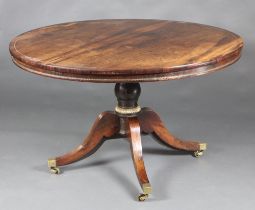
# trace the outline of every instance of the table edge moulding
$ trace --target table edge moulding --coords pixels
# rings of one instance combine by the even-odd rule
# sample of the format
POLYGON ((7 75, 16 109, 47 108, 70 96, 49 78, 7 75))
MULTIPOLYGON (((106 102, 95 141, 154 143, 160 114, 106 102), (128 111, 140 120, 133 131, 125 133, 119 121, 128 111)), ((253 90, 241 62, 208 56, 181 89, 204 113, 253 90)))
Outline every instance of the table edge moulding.
POLYGON ((10 44, 10 51, 14 63, 23 69, 41 75, 60 79, 81 81, 109 83, 126 82, 145 82, 178 79, 206 74, 223 68, 237 61, 240 57, 243 44, 241 37, 231 32, 220 28, 195 23, 161 20, 120 20, 105 20, 83 21, 59 24, 36 29, 22 34, 13 39, 10 44), (86 26, 92 28, 92 22, 97 30, 105 27, 105 35, 97 35, 101 38, 89 37, 83 41, 77 34, 77 45, 73 48, 65 49, 65 42, 60 40, 67 38, 74 37, 74 34, 68 34, 64 35, 62 31, 69 29, 87 36, 86 26), (60 28, 56 36, 52 42, 52 46, 56 45, 57 51, 52 55, 48 53, 50 46, 45 40, 53 34, 59 28, 60 28), (184 43, 191 52, 196 54, 189 57, 189 52, 185 51, 185 47, 178 53, 178 46, 186 39, 190 39, 190 42, 184 43), (32 54, 34 51, 42 51, 40 58, 24 54, 30 50, 32 54), (215 32, 215 43, 211 42, 205 37, 215 32), (137 56, 129 59, 125 57, 125 53, 131 54, 136 52, 137 56), (81 31, 74 28, 75 24, 80 25, 85 28, 81 31), (107 30, 116 25, 120 28, 107 33, 107 30), (76 58, 82 55, 87 59, 84 63, 76 58), (51 55, 51 59, 45 59, 43 51, 51 55), (120 26, 130 25, 130 30, 123 30, 120 26), (107 65, 107 58, 109 63, 114 61, 116 66, 107 65), (79 62, 83 65, 73 67, 74 62, 79 62), (147 39, 147 45, 138 39, 147 39), (141 64, 143 60, 150 64, 142 66, 141 64), (155 50, 162 50, 162 54, 153 52, 155 50), (184 27, 179 32, 176 28, 179 26, 184 27), (34 42, 29 43, 27 40, 32 37, 34 42), (172 28, 177 31, 178 32, 170 34, 172 28), (196 38, 197 31, 202 31, 198 35, 201 37, 196 38), (90 59, 95 59, 98 63, 92 63, 90 59), (167 33, 171 35, 170 39, 167 39, 167 33), (158 42, 159 47, 155 47, 155 42, 158 42), (20 49, 26 45, 28 49, 20 49), (174 40, 173 36, 181 38, 174 40), (165 63, 160 65, 160 59, 165 63), (151 28, 149 22, 153 21, 151 28), (190 27, 186 32, 185 27, 190 27), (101 28, 95 26, 98 25, 102 25, 101 28), (111 57, 105 56, 110 53, 111 57), (110 25, 109 21, 115 23, 110 25), (205 52, 200 50, 205 48, 205 52), (183 52, 186 56, 181 56, 183 52), (105 62, 101 66, 100 62, 105 62), (45 42, 45 48, 42 46, 45 42), (89 54, 93 51, 93 55, 89 54), (115 55, 113 51, 117 51, 115 55), (214 56, 213 52, 217 52, 214 56), (175 56, 174 60, 171 58, 175 56))

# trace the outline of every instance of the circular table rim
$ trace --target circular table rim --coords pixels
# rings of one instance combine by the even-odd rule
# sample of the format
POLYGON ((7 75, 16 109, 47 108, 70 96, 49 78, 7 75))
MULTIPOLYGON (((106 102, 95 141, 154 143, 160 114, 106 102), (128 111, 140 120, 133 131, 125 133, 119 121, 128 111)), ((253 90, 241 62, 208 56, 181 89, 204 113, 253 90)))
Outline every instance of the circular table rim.
MULTIPOLYGON (((100 82, 104 83, 127 82, 147 82, 179 79, 189 77, 198 76, 210 73, 219 70, 228 66, 237 61, 241 56, 241 50, 243 46, 243 42, 241 42, 237 48, 225 55, 209 61, 208 62, 198 63, 186 64, 182 66, 178 66, 166 68, 154 68, 157 69, 161 69, 164 70, 158 73, 144 74, 135 73, 137 74, 128 74, 123 71, 123 73, 119 72, 110 73, 108 72, 96 72, 90 73, 84 72, 76 72, 77 68, 72 69, 74 70, 73 72, 71 67, 66 68, 63 66, 61 66, 61 70, 55 70, 53 65, 50 65, 51 69, 49 70, 46 65, 41 66, 37 63, 31 64, 26 61, 20 57, 14 47, 14 43, 18 40, 18 38, 24 34, 45 28, 65 24, 80 22, 85 22, 83 21, 78 21, 74 22, 71 22, 56 24, 34 29, 23 33, 17 36, 10 42, 9 49, 14 63, 21 68, 32 73, 48 77, 59 79, 76 81, 87 82, 100 82), (174 69, 171 71, 169 70, 174 69)), ((188 22, 184 22, 186 23, 197 24, 212 27, 217 29, 226 30, 217 27, 196 23, 188 22)), ((228 31, 228 32, 232 33, 241 39, 241 37, 232 32, 228 31)), ((132 69, 132 71, 136 72, 136 69, 132 69)), ((173 21, 176 22, 183 22, 181 21, 173 21)), ((148 68, 151 70, 153 68, 148 68)))

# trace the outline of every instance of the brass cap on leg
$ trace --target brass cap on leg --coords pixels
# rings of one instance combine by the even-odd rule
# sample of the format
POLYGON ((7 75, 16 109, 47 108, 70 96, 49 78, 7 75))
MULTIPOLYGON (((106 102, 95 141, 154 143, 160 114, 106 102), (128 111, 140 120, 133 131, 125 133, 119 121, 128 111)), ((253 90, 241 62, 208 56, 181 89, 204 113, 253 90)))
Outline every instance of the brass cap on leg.
POLYGON ((142 184, 142 187, 143 193, 138 196, 138 200, 141 201, 145 201, 149 196, 150 193, 151 195, 152 189, 150 183, 144 183, 146 184, 142 184))
POLYGON ((48 162, 48 166, 51 173, 56 174, 60 174, 61 172, 59 168, 57 166, 56 159, 49 159, 48 162))
POLYGON ((142 185, 142 189, 145 195, 146 194, 151 194, 152 192, 152 188, 150 184, 151 183, 146 183, 142 185))
POLYGON ((200 143, 199 146, 199 150, 202 151, 206 150, 207 148, 207 143, 200 143))
POLYGON ((48 159, 48 166, 49 168, 56 167, 57 167, 56 160, 54 159, 48 159))

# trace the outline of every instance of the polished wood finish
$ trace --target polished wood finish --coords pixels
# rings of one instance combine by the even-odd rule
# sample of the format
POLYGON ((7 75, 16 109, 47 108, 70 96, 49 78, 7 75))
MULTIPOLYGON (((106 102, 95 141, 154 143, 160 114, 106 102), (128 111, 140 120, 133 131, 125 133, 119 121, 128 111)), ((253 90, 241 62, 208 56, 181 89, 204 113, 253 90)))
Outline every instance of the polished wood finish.
POLYGON ((22 68, 28 71, 42 75, 62 79, 81 81, 100 82, 140 82, 176 79, 202 75, 220 69, 233 63, 240 57, 243 41, 238 35, 223 29, 215 27, 194 23, 163 20, 134 20, 101 20, 85 21, 66 23, 49 26, 33 30, 20 35, 11 41, 10 46, 10 52, 15 63, 22 68))
POLYGON ((68 164, 73 163, 94 153, 104 141, 105 139, 106 138, 113 137, 119 133, 120 125, 118 116, 113 112, 107 111, 102 113, 98 116, 98 117, 90 131, 89 134, 85 139, 83 143, 74 150, 62 156, 54 158, 56 161, 56 165, 59 166, 67 165, 68 164))
POLYGON ((196 151, 200 150, 200 144, 199 142, 191 141, 184 141, 176 137, 167 130, 160 118, 156 113, 149 108, 143 108, 141 112, 138 116, 142 131, 142 132, 151 134, 159 140, 163 142, 170 147, 174 149, 189 151, 196 151))
POLYGON ((137 176, 143 192, 138 199, 143 200, 151 192, 151 188, 143 160, 141 134, 145 133, 150 134, 168 146, 175 149, 193 152, 196 157, 201 155, 207 145, 194 141, 184 141, 172 135, 166 128, 158 115, 149 108, 141 108, 137 105, 141 90, 138 82, 169 80, 202 75, 221 69, 235 62, 240 58, 243 45, 243 41, 238 35, 226 30, 210 26, 193 23, 162 20, 95 20, 58 24, 33 30, 20 35, 13 39, 10 44, 10 51, 14 63, 25 70, 41 75, 56 78, 70 80, 96 82, 109 82, 116 83, 115 92, 118 102, 114 112, 104 112, 100 114, 83 143, 74 150, 64 155, 49 160, 48 164, 52 172, 59 173, 58 167, 73 163, 92 154, 106 140, 110 138, 128 137, 130 144, 132 157, 137 176))
POLYGON ((133 108, 138 106, 138 99, 140 95, 141 91, 141 88, 139 83, 116 83, 115 88, 115 95, 117 99, 118 103, 118 106, 122 108, 133 108))
POLYGON ((141 187, 143 188, 144 185, 149 184, 149 180, 145 169, 144 160, 143 162, 142 148, 141 135, 139 122, 137 118, 129 118, 128 121, 129 132, 129 136, 131 148, 132 158, 133 160, 136 173, 141 187))
POLYGON ((180 150, 191 152, 200 151, 199 142, 183 141, 173 136, 165 127, 157 114, 149 108, 144 108, 134 117, 126 117, 120 116, 116 113, 112 112, 104 112, 100 114, 93 126, 87 137, 81 145, 74 150, 62 156, 51 159, 56 161, 54 167, 63 166, 77 161, 87 157, 95 152, 104 141, 110 138, 121 138, 126 137, 130 143, 131 153, 135 169, 139 183, 143 191, 144 195, 150 194, 152 190, 150 184, 146 171, 142 153, 142 149, 141 134, 145 133, 153 135, 156 135, 159 140, 164 142, 167 145, 175 149, 180 150))

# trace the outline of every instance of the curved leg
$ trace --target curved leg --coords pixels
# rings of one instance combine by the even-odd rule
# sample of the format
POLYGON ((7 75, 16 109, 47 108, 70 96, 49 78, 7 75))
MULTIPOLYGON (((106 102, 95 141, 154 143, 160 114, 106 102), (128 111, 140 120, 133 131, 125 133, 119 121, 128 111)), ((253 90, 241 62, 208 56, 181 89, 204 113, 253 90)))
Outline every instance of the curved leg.
POLYGON ((132 157, 136 173, 143 192, 144 193, 139 196, 139 201, 142 201, 146 199, 151 192, 152 191, 151 186, 149 182, 145 168, 145 167, 142 154, 142 147, 141 138, 140 127, 139 122, 137 118, 128 118, 129 137, 130 141, 132 157))
POLYGON ((146 133, 151 133, 158 139, 162 141, 169 146, 175 149, 196 152, 193 154, 197 157, 202 155, 202 151, 206 150, 206 144, 192 141, 183 141, 173 136, 166 128, 158 115, 153 111, 149 108, 143 108, 140 115, 138 116, 140 123, 142 131, 146 133))
POLYGON ((97 118, 88 135, 82 144, 72 151, 62 156, 57 157, 52 159, 49 159, 48 162, 49 167, 53 173, 59 173, 59 168, 58 170, 57 166, 61 166, 73 163, 94 153, 99 147, 103 142, 105 137, 110 137, 118 134, 120 128, 119 119, 119 117, 113 112, 107 111, 102 113, 101 113, 97 118))

